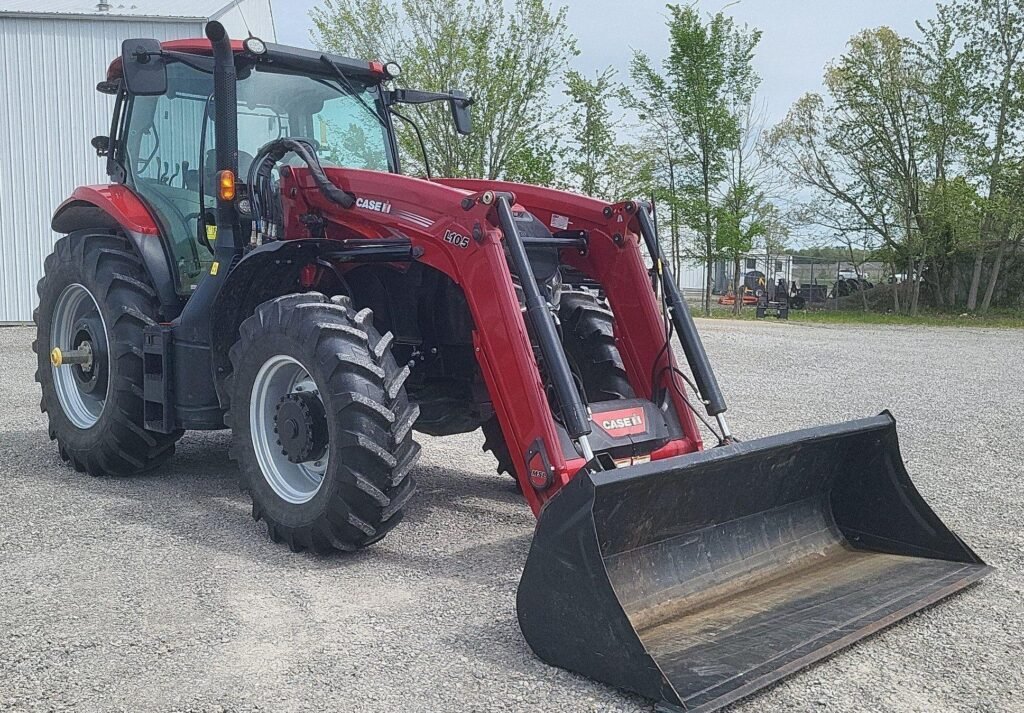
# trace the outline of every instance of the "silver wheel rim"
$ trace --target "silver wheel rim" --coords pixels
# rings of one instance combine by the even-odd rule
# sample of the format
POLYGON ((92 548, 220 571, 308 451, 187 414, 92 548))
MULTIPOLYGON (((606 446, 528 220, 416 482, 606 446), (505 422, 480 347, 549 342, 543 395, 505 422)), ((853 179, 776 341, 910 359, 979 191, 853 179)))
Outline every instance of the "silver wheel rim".
POLYGON ((292 463, 283 452, 274 429, 276 406, 281 399, 289 394, 312 391, 320 398, 319 389, 307 370, 294 358, 284 355, 277 355, 267 360, 256 375, 250 398, 249 421, 251 438, 257 461, 264 477, 275 493, 287 502, 294 504, 302 504, 311 500, 320 489, 330 454, 329 444, 321 458, 303 463, 292 463))
MULTIPOLYGON (((75 326, 79 319, 93 313, 98 315, 103 328, 103 338, 106 344, 105 354, 110 355, 107 328, 97 302, 87 288, 77 282, 66 287, 59 296, 51 320, 50 347, 70 352, 81 345, 71 343, 75 336, 75 326)), ((106 390, 102 397, 83 392, 75 376, 73 366, 51 366, 53 385, 63 412, 74 426, 84 430, 92 427, 99 420, 106 402, 106 390)), ((110 389, 110 368, 108 355, 107 362, 107 389, 110 389)))

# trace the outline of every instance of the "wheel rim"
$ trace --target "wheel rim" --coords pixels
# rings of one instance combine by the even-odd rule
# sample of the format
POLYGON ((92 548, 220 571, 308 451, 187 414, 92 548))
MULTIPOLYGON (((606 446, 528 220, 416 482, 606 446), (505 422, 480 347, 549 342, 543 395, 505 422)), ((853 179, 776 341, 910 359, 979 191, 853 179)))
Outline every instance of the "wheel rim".
MULTIPOLYGON (((59 296, 51 319, 50 346, 69 351, 81 348, 83 339, 82 322, 87 321, 99 325, 102 335, 89 333, 89 340, 102 340, 102 355, 109 355, 109 339, 104 319, 95 298, 83 285, 76 283, 66 287, 59 296)), ((101 393, 91 393, 85 385, 81 368, 76 366, 51 366, 53 385, 63 412, 74 426, 84 430, 92 427, 99 420, 104 408, 110 380, 110 360, 105 356, 92 366, 92 370, 101 370, 106 380, 101 393)), ((90 348, 98 353, 98 344, 90 348)))
POLYGON ((251 392, 249 417, 251 438, 258 464, 267 482, 279 497, 292 504, 301 504, 309 501, 319 492, 330 454, 330 445, 326 445, 322 454, 317 458, 301 463, 292 462, 283 451, 274 427, 278 404, 290 395, 313 392, 322 405, 318 388, 307 370, 294 358, 284 355, 277 355, 267 360, 257 374, 251 392))

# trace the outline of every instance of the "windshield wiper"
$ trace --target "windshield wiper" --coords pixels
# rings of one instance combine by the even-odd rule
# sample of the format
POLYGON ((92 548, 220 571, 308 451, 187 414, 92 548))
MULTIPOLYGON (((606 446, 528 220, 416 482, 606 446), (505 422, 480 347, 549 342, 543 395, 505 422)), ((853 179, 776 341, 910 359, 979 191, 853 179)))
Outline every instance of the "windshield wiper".
POLYGON ((390 126, 381 116, 363 97, 336 64, 326 55, 321 55, 320 60, 331 68, 339 81, 351 94, 377 121, 384 129, 390 133, 390 126))

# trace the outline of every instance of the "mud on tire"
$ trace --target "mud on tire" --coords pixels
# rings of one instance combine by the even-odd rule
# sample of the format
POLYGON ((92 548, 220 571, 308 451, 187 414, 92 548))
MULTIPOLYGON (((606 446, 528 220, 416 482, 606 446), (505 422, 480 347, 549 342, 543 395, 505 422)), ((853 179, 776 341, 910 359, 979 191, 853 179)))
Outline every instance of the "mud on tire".
MULTIPOLYGON (((229 352, 233 368, 228 387, 232 402, 226 420, 233 431, 231 457, 239 464, 241 488, 251 494, 253 519, 265 521, 272 540, 287 543, 293 551, 309 550, 319 553, 356 550, 379 540, 401 521, 403 508, 415 490, 410 473, 421 451, 412 438, 412 426, 419 412, 417 406, 410 404, 404 386, 410 368, 398 366, 390 351, 391 333, 382 335, 374 328, 370 309, 356 311, 346 297, 328 298, 318 293, 290 294, 264 303, 240 326, 240 338, 229 352), (327 447, 322 473, 301 498, 285 498, 291 493, 261 467, 261 433, 259 405, 267 366, 285 359, 297 362, 315 385, 324 419, 327 447)), ((273 420, 277 429, 281 412, 278 408, 273 420)), ((289 472, 285 463, 276 472, 289 472)), ((279 399, 294 399, 290 392, 279 399)))
POLYGON ((36 380, 42 387, 41 410, 47 415, 49 437, 57 442, 61 457, 78 471, 96 475, 130 475, 151 470, 169 459, 182 432, 162 434, 144 430, 142 341, 145 327, 155 323, 159 316, 159 303, 142 261, 126 238, 116 233, 81 231, 60 238, 44 264, 44 275, 37 285, 39 305, 33 316, 38 331, 32 347, 37 355, 36 380), (68 289, 77 289, 85 289, 92 302, 83 299, 83 310, 106 333, 104 361, 107 365, 105 397, 88 424, 79 418, 79 426, 71 420, 57 394, 56 369, 75 369, 69 366, 52 367, 49 354, 55 346, 65 350, 77 345, 52 343, 54 312, 68 289))

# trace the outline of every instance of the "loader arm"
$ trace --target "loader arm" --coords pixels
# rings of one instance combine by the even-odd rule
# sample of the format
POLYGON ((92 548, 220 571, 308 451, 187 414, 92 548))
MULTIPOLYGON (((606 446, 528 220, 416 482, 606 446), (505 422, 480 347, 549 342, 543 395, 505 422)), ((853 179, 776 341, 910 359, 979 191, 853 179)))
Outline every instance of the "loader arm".
MULTIPOLYGON (((664 401, 678 430, 656 447, 643 453, 643 459, 660 460, 701 449, 703 443, 671 348, 666 348, 668 311, 660 308, 641 255, 632 204, 613 205, 559 191, 499 182, 430 181, 369 171, 328 168, 327 173, 336 186, 360 198, 354 210, 339 210, 320 194, 306 169, 288 170, 282 192, 296 197, 286 202, 286 234, 301 235, 304 217, 312 212, 324 217, 323 235, 326 239, 407 237, 421 262, 449 276, 463 291, 475 325, 474 338, 477 359, 526 498, 535 512, 572 479, 590 457, 577 441, 590 429, 579 425, 587 405, 576 405, 578 424, 555 422, 546 390, 561 347, 539 344, 545 309, 522 310, 512 277, 523 270, 511 254, 509 221, 502 222, 500 194, 515 198, 509 209, 528 212, 549 224, 563 215, 581 235, 578 240, 561 237, 563 230, 548 239, 531 237, 530 244, 549 243, 558 247, 560 260, 603 288, 615 314, 616 342, 638 398, 646 402, 664 401), (548 475, 531 485, 529 476, 540 468, 548 475), (544 374, 534 355, 534 345, 541 349, 544 374)), ((557 395, 563 410, 573 393, 557 395)))
POLYGON ((666 329, 666 312, 659 303, 659 298, 650 287, 651 279, 641 251, 640 226, 630 202, 614 204, 556 189, 497 181, 470 179, 436 179, 438 183, 472 191, 495 190, 512 192, 520 203, 553 231, 582 232, 586 237, 586 250, 570 245, 561 249, 561 259, 599 285, 607 296, 616 317, 616 343, 623 358, 632 384, 642 398, 653 399, 656 387, 667 388, 682 425, 685 442, 677 442, 651 459, 657 459, 700 450, 703 446, 702 436, 686 393, 686 385, 679 373, 673 350, 664 348, 669 339, 666 329))

